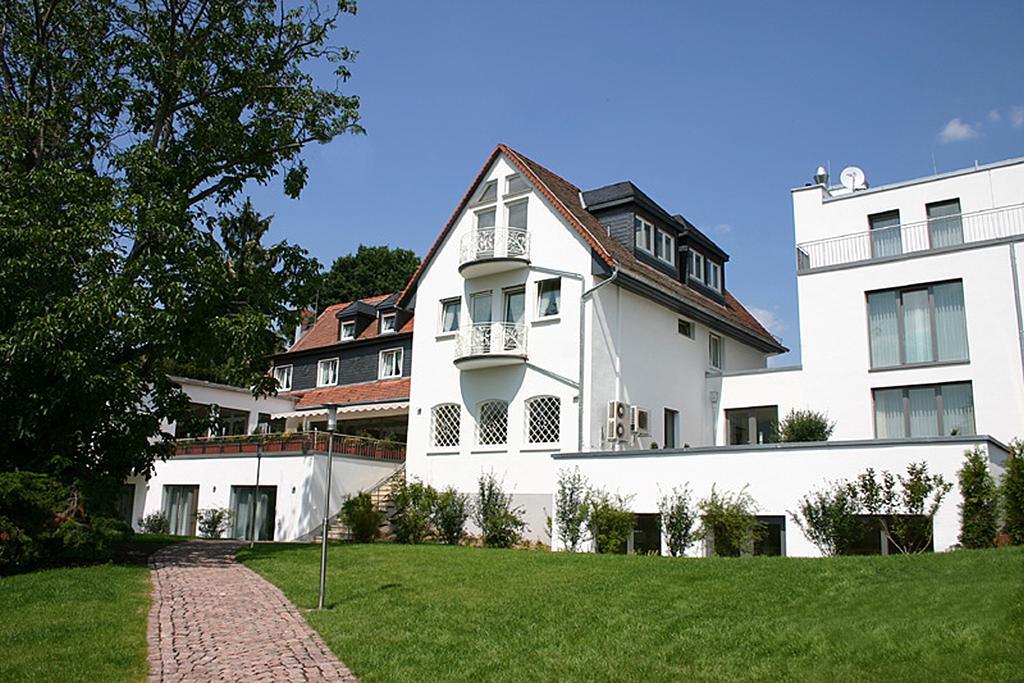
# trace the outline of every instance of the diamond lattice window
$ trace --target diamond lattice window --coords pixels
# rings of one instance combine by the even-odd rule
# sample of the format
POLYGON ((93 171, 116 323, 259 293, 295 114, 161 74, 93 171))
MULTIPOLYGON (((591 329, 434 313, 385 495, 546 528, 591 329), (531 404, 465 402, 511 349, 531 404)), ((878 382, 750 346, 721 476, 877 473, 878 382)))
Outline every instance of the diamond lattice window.
POLYGON ((560 398, 552 396, 540 396, 528 400, 526 404, 527 420, 527 442, 535 444, 546 444, 560 442, 560 398))
POLYGON ((489 401, 480 404, 479 418, 477 427, 478 433, 478 443, 482 445, 501 445, 507 443, 508 411, 508 404, 504 401, 489 401))
POLYGON ((441 404, 433 407, 431 417, 431 442, 433 447, 458 447, 460 438, 460 417, 461 413, 459 404, 441 404))

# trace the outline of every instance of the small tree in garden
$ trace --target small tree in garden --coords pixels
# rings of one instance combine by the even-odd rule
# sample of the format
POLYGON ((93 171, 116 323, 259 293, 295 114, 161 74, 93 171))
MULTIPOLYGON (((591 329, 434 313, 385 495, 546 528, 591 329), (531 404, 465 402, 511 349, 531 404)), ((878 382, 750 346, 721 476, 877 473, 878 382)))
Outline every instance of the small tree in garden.
POLYGON ((197 525, 200 535, 209 538, 220 538, 227 529, 231 519, 231 514, 226 508, 209 508, 198 511, 197 525))
POLYGON ((465 525, 470 513, 470 500, 468 495, 457 492, 454 488, 449 487, 438 494, 435 504, 433 516, 433 523, 442 542, 451 545, 458 545, 462 539, 465 525))
POLYGON ((588 508, 587 480, 580 472, 577 467, 570 471, 560 469, 558 481, 555 504, 556 509, 555 516, 559 535, 566 549, 571 552, 577 552, 583 537, 588 508))
POLYGON ((157 511, 149 514, 139 520, 138 523, 143 533, 154 534, 170 534, 170 525, 167 516, 162 512, 157 511))
POLYGON ((433 515, 437 493, 434 488, 419 481, 403 481, 392 495, 392 501, 395 507, 391 521, 396 540, 401 543, 419 544, 424 542, 431 531, 430 523, 433 515))
POLYGON ((805 535, 826 556, 844 555, 849 553, 853 545, 864 531, 864 524, 859 516, 859 502, 857 486, 847 481, 832 483, 827 489, 810 493, 800 499, 797 512, 790 512, 805 535))
POLYGON ((674 557, 683 555, 687 549, 696 539, 694 525, 698 518, 697 510, 692 502, 689 487, 673 488, 672 493, 662 496, 659 502, 659 509, 663 534, 666 540, 669 552, 674 557))
POLYGON ((835 422, 829 420, 825 414, 810 410, 794 410, 789 412, 778 426, 777 441, 782 442, 820 442, 827 441, 833 433, 835 426, 835 422))
POLYGON ((993 546, 997 532, 998 492, 995 482, 988 468, 988 458, 982 450, 977 448, 966 452, 966 462, 958 474, 962 501, 960 505, 961 527, 959 538, 960 544, 966 548, 987 548, 993 546))
POLYGON ((361 492, 346 499, 342 505, 341 514, 342 521, 350 530, 354 541, 358 543, 370 543, 376 538, 384 514, 374 506, 371 496, 365 492, 361 492))
POLYGON ((1024 441, 1015 438, 1010 445, 1011 449, 1010 458, 1006 464, 1006 470, 1002 480, 1001 491, 1004 525, 1004 529, 1008 536, 1011 545, 1024 545, 1024 441))
POLYGON ((522 508, 512 506, 512 495, 504 492, 500 483, 492 472, 480 476, 478 487, 478 495, 474 508, 474 521, 481 530, 484 545, 489 547, 504 548, 511 548, 520 540, 522 532, 528 527, 522 517, 522 508))
POLYGON ((636 516, 628 507, 629 500, 621 496, 614 496, 602 490, 592 490, 588 496, 586 524, 593 538, 598 553, 616 553, 627 540, 634 529, 636 516))
POLYGON ((856 483, 861 509, 868 514, 876 516, 882 532, 891 545, 901 553, 922 553, 932 544, 934 516, 939 506, 952 487, 941 475, 929 475, 926 462, 908 464, 906 475, 894 475, 885 470, 878 476, 871 467, 859 476, 856 483))
POLYGON ((746 487, 736 494, 728 493, 718 493, 713 486, 710 496, 699 503, 698 507, 701 519, 701 526, 698 536, 710 544, 713 554, 717 556, 739 556, 742 551, 751 549, 754 542, 760 540, 765 532, 765 526, 756 518, 757 504, 747 491, 746 487))

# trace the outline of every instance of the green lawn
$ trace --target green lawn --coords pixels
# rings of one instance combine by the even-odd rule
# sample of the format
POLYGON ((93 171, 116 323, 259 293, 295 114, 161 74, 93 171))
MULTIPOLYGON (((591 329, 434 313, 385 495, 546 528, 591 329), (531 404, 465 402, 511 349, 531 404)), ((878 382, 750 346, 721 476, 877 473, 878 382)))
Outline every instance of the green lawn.
MULTIPOLYGON (((1018 681, 1024 677, 1024 548, 904 557, 692 559, 610 556, 378 544, 330 547, 327 610, 306 615, 336 654, 364 681, 746 680, 939 680, 1018 681)), ((238 557, 281 588, 302 609, 316 604, 319 548, 314 546, 261 546, 238 557)))

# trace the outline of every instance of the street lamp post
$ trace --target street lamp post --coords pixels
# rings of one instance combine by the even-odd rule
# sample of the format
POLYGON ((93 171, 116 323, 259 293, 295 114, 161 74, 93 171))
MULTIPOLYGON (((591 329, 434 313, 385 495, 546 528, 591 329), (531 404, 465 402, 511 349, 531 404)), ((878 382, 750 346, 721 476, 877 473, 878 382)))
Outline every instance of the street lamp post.
POLYGON ((326 566, 331 486, 333 453, 333 435, 336 428, 337 406, 328 404, 328 428, 327 469, 326 476, 325 497, 322 527, 322 539, 318 609, 323 609, 324 603, 326 576, 326 566))

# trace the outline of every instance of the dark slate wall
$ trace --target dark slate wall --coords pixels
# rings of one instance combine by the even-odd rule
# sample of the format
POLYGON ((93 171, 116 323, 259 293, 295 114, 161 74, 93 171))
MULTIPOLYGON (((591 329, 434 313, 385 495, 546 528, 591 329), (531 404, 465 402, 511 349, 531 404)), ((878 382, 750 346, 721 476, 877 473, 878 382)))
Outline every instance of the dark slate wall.
POLYGON ((379 351, 400 347, 404 349, 403 358, 403 377, 407 377, 411 374, 412 346, 411 334, 399 337, 389 336, 377 338, 370 342, 340 345, 329 349, 320 349, 298 354, 294 357, 277 359, 276 365, 293 364, 292 390, 316 389, 316 376, 318 360, 339 357, 339 385, 373 381, 378 379, 379 351))

